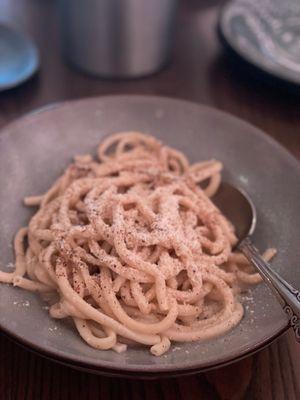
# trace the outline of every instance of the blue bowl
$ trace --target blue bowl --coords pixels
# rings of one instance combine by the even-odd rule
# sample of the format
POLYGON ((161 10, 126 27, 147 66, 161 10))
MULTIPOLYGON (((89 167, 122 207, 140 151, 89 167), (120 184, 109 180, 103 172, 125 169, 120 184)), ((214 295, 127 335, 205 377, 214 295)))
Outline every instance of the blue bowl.
POLYGON ((14 29, 2 24, 0 26, 0 91, 14 87, 22 83, 31 77, 37 70, 39 66, 39 57, 37 49, 33 43, 23 33, 19 32, 14 29))

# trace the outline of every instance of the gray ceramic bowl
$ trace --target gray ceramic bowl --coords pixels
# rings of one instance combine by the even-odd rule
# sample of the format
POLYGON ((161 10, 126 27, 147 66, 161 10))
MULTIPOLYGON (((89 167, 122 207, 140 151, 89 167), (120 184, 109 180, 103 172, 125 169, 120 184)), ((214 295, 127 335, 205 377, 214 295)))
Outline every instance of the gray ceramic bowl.
MULTIPOLYGON (((269 246, 277 246, 279 253, 273 264, 275 269, 296 286, 300 288, 300 270, 297 266, 300 257, 299 238, 300 214, 297 206, 300 194, 300 168, 298 162, 284 149, 256 128, 228 114, 184 101, 155 97, 127 96, 115 96, 67 102, 26 116, 7 126, 0 134, 0 218, 1 222, 0 241, 1 262, 5 265, 13 261, 12 238, 19 227, 26 224, 32 212, 22 205, 22 198, 26 195, 40 193, 46 189, 68 164, 74 154, 92 152, 105 135, 122 130, 140 130, 159 137, 167 143, 185 152, 192 161, 214 157, 225 163, 224 178, 246 189, 254 200, 258 211, 258 223, 254 241, 259 248, 264 249, 269 246)), ((5 285, 0 285, 0 327, 18 341, 42 354, 68 364, 93 371, 134 377, 189 373, 222 365, 242 357, 264 346, 286 329, 287 323, 281 308, 265 286, 261 283, 244 296, 245 316, 240 324, 225 336, 204 343, 174 344, 167 354, 159 358, 150 355, 147 349, 133 348, 120 355, 110 351, 96 351, 84 343, 69 323, 49 318, 48 313, 38 295, 5 285)))

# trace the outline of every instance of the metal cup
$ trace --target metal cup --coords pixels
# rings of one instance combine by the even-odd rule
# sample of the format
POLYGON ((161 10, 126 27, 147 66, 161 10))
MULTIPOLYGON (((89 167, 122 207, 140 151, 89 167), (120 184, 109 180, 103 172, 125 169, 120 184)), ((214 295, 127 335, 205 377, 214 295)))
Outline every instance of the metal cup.
POLYGON ((138 77, 150 74, 161 68, 169 59, 177 0, 60 0, 60 7, 63 49, 64 54, 68 61, 84 71, 94 75, 115 78, 123 78, 138 77))

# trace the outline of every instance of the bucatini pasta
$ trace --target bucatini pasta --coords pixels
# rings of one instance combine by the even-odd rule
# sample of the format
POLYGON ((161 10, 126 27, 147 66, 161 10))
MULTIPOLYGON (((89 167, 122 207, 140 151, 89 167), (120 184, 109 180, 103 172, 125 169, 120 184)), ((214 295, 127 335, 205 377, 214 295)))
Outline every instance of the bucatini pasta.
MULTIPOLYGON (((254 272, 241 254, 232 252, 236 239, 233 228, 210 199, 218 189, 221 179, 222 164, 214 160, 199 162, 191 165, 182 153, 163 144, 153 137, 136 132, 126 132, 109 136, 98 148, 98 162, 88 155, 75 157, 74 162, 44 195, 25 198, 25 205, 40 207, 26 228, 21 228, 15 238, 15 269, 13 273, 0 272, 0 281, 40 293, 50 301, 50 315, 54 318, 72 318, 80 335, 89 345, 99 349, 112 349, 120 353, 134 343, 150 346, 151 353, 158 356, 166 352, 172 341, 182 342, 208 339, 222 334, 238 324, 243 315, 243 308, 237 297, 243 284, 259 283, 261 277, 254 272)), ((269 259, 275 254, 271 248, 264 256, 269 259)))

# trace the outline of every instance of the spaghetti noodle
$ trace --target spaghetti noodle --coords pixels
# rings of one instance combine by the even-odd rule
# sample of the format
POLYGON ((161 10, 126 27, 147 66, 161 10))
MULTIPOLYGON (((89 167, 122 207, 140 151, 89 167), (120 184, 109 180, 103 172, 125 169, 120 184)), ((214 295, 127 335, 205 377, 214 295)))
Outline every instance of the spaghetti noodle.
MULTIPOLYGON (((136 132, 127 132, 109 136, 98 148, 98 163, 89 156, 77 156, 64 173, 44 195, 25 198, 26 206, 40 206, 26 228, 21 228, 15 238, 15 271, 11 273, 0 272, 0 281, 41 293, 44 297, 51 298, 50 315, 55 318, 72 318, 81 337, 91 346, 97 349, 113 349, 118 352, 126 350, 128 344, 138 343, 149 346, 152 354, 159 356, 168 350, 172 341, 198 341, 218 336, 237 325, 243 316, 243 309, 237 295, 243 285, 260 282, 260 276, 252 270, 243 256, 232 252, 236 239, 233 228, 210 199, 220 185, 222 164, 214 160, 190 164, 181 152, 163 145, 153 137, 136 132)), ((275 252, 271 250, 265 256, 270 259, 275 252)))

